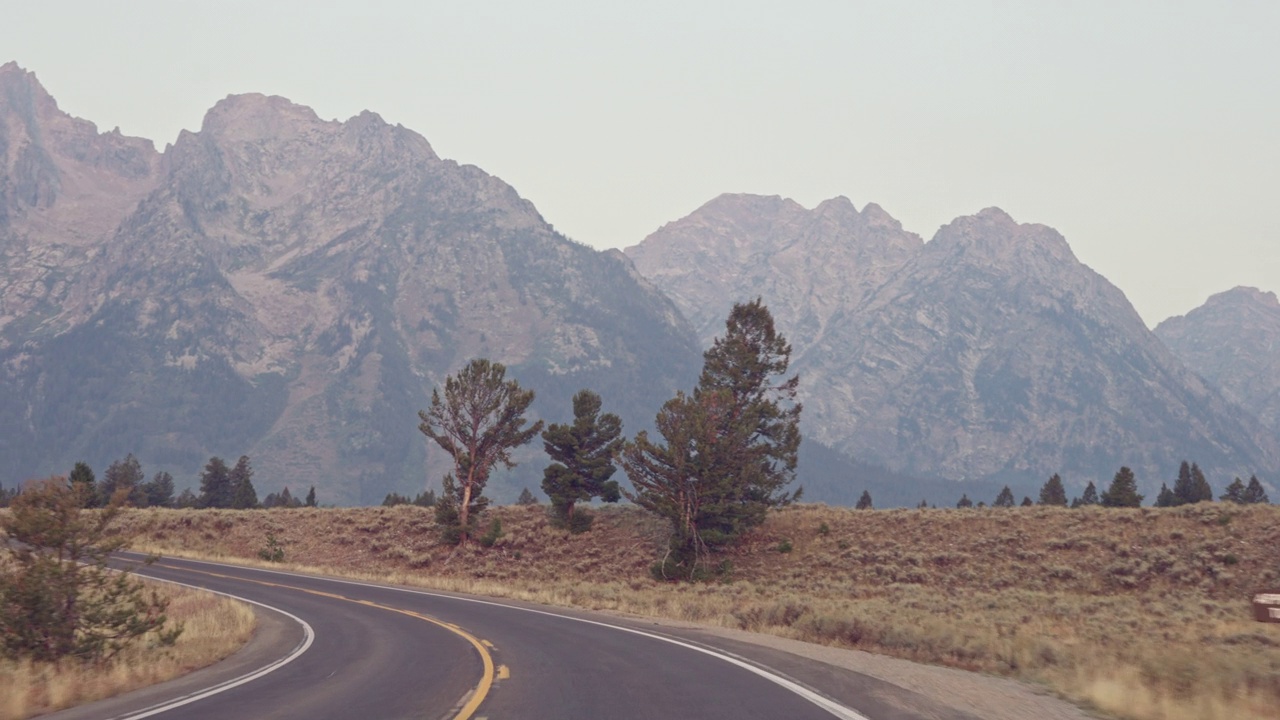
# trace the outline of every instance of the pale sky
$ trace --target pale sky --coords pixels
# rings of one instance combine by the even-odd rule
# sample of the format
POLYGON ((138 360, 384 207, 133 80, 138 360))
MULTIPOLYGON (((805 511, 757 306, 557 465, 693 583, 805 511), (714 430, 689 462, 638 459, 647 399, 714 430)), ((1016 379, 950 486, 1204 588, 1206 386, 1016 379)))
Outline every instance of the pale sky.
POLYGON ((228 93, 280 94, 329 118, 346 119, 366 109, 423 134, 441 156, 478 166, 510 183, 562 233, 598 248, 629 246, 724 191, 783 195, 811 207, 827 197, 846 195, 859 207, 874 201, 926 239, 949 220, 995 204, 1022 222, 1044 223, 1063 232, 1079 258, 1122 288, 1150 326, 1201 304, 1209 295, 1242 284, 1280 292, 1280 2, 904 2, 694 2, 567 2, 559 0, 504 2, 236 2, 4 0, 0 5, 0 63, 14 60, 37 75, 66 112, 152 140, 162 149, 183 129, 198 129, 205 111, 228 93))

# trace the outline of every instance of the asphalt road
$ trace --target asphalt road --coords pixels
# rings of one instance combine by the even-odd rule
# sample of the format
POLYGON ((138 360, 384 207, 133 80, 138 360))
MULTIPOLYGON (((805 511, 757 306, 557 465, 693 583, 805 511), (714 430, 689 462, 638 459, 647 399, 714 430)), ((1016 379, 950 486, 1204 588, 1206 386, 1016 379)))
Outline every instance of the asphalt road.
POLYGON ((777 650, 600 615, 481 598, 192 561, 167 559, 137 570, 140 574, 210 589, 259 604, 260 630, 250 645, 221 664, 174 682, 49 716, 58 720, 169 718, 198 720, 224 718, 379 720, 397 718, 575 720, 666 718, 825 720, 962 720, 966 717, 886 683, 777 650))

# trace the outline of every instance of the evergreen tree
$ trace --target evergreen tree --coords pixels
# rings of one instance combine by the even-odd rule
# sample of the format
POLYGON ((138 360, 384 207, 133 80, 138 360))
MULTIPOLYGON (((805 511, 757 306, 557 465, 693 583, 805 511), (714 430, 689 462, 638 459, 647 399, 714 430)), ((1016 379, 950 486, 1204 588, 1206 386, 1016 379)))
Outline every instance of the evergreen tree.
POLYGON ((1097 505, 1099 502, 1098 492, 1094 483, 1091 480, 1087 485, 1079 500, 1080 506, 1097 505))
POLYGON ((675 573, 694 578, 705 551, 734 542, 743 532, 762 523, 769 508, 784 506, 799 497, 800 491, 788 492, 785 488, 793 481, 798 460, 800 404, 795 402, 798 377, 782 379, 788 369, 791 347, 776 330, 770 313, 759 298, 752 302, 735 304, 726 322, 726 331, 704 355, 703 371, 692 395, 679 394, 663 406, 654 425, 666 442, 661 445, 651 442, 644 431, 622 449, 622 463, 637 492, 627 496, 644 508, 671 521, 670 551, 655 573, 665 577, 675 573))
POLYGON ((293 496, 287 485, 281 491, 278 502, 280 508, 290 509, 297 508, 302 506, 302 502, 293 496))
POLYGON ((1226 488, 1224 494, 1219 497, 1219 500, 1225 502, 1232 502, 1238 504, 1243 504, 1245 489, 1245 485, 1241 478, 1237 477, 1226 488))
POLYGON ((233 501, 233 490, 230 477, 230 471, 223 460, 215 456, 208 461, 201 475, 200 486, 200 492, 197 507, 204 508, 231 508, 233 501))
POLYGON ((382 506, 387 507, 392 507, 397 505, 410 504, 410 499, 403 495, 393 492, 387 494, 382 502, 382 506))
POLYGON ((173 506, 175 489, 172 477, 168 472, 160 471, 153 475, 152 480, 145 484, 143 488, 147 499, 147 505, 154 507, 169 507, 173 506))
POLYGON ((956 507, 959 509, 965 509, 973 507, 973 502, 966 496, 968 495, 962 493, 962 497, 960 499, 957 503, 956 507))
POLYGON ((1055 472, 1046 482, 1040 491, 1039 500, 1040 505, 1065 507, 1068 503, 1064 485, 1059 475, 1055 472))
POLYGON ((582 518, 575 518, 575 504, 598 497, 607 502, 616 502, 622 497, 617 481, 610 479, 616 470, 614 460, 624 441, 621 435, 622 424, 617 415, 610 413, 600 414, 602 403, 599 394, 583 389, 573 397, 574 424, 551 424, 542 434, 544 449, 553 462, 545 468, 542 488, 551 500, 550 514, 554 526, 568 528, 572 532, 583 532, 590 526, 591 516, 584 513, 582 518))
POLYGON ((257 494, 252 482, 253 474, 248 456, 241 456, 229 475, 232 497, 231 507, 237 509, 250 509, 259 507, 257 494))
POLYGON ((929 507, 926 499, 922 498, 921 502, 916 506, 918 510, 919 509, 925 509, 929 507))
POLYGON ((872 509, 873 507, 872 499, 869 490, 864 490, 857 502, 855 507, 859 510, 872 509))
POLYGON ((1015 504, 1015 498, 1010 488, 1006 484, 993 502, 993 507, 1012 508, 1015 504))
POLYGON ((443 498, 437 504, 437 522, 444 518, 457 526, 445 527, 446 539, 466 540, 473 530, 474 516, 489 503, 482 493, 492 470, 498 463, 508 468, 515 467, 510 451, 527 443, 541 431, 543 424, 540 420, 527 428, 524 415, 534 399, 534 391, 522 389, 515 380, 505 380, 505 365, 478 358, 473 360, 456 375, 446 377, 443 400, 438 389, 433 390, 431 404, 428 410, 419 412, 419 430, 451 456, 454 470, 445 477, 443 498))
POLYGON ((124 502, 142 507, 146 506, 146 497, 142 488, 145 478, 139 462, 133 454, 129 453, 124 459, 115 461, 108 467, 98 488, 97 505, 102 506, 109 505, 116 493, 120 493, 124 502))
POLYGON ((1213 491, 1205 476, 1197 464, 1193 462, 1191 466, 1192 492, 1192 498, 1191 502, 1213 502, 1214 498, 1213 491))
POLYGON ((83 488, 83 496, 85 500, 85 507, 94 507, 98 505, 98 490, 94 473, 89 464, 82 462, 76 462, 70 474, 69 479, 73 486, 83 488))
POLYGON ((413 499, 413 505, 421 507, 433 507, 437 501, 435 490, 429 489, 419 494, 413 499))
POLYGON ((1032 507, 1035 503, 1031 500, 1029 496, 1024 496, 1024 499, 1021 504, 1022 507, 1032 507))
POLYGON ((311 486, 305 498, 304 505, 307 507, 317 507, 316 491, 314 486, 311 486))
POLYGON ((1189 464, 1184 459, 1180 467, 1178 477, 1173 488, 1173 492, 1175 499, 1175 505, 1181 505, 1213 500, 1213 492, 1198 465, 1194 463, 1189 464))
POLYGON ((190 488, 185 488, 177 497, 174 504, 176 508, 194 508, 199 507, 199 498, 195 495, 190 488))
POLYGON ((524 487, 520 495, 517 500, 518 505, 526 506, 539 504, 536 496, 530 491, 528 487, 524 487))
POLYGON ((110 504, 96 513, 83 513, 88 485, 54 477, 29 486, 0 519, 0 534, 14 541, 0 545, 9 556, 0 577, 0 654, 46 662, 68 657, 87 663, 106 662, 137 640, 152 633, 160 645, 171 645, 182 631, 180 626, 165 630, 167 601, 131 575, 127 568, 108 568, 110 554, 124 546, 124 539, 111 527, 127 499, 127 487, 121 486, 110 504))
POLYGON ((1179 504, 1173 491, 1168 488, 1167 484, 1163 483, 1155 501, 1155 507, 1173 507, 1179 504))
POLYGON ((1110 486, 1103 494, 1101 500, 1102 505, 1106 507, 1139 507, 1144 496, 1137 492, 1136 480, 1131 470, 1127 467, 1121 467, 1114 477, 1110 486))
POLYGON ((1243 497, 1246 504, 1267 504, 1270 502, 1268 496, 1257 477, 1254 474, 1245 490, 1243 497))
POLYGON ((1069 507, 1072 509, 1076 509, 1082 507, 1083 503, 1081 498, 1078 496, 1072 499, 1069 507))

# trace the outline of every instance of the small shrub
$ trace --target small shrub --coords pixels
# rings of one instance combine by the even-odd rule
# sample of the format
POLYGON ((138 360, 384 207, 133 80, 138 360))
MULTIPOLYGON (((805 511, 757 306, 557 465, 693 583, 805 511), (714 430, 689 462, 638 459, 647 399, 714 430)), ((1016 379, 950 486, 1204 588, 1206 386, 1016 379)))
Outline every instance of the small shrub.
POLYGON ((489 528, 484 535, 479 538, 479 543, 484 547, 488 548, 492 547, 503 534, 501 520, 498 518, 494 518, 491 523, 489 528))
POLYGON ((793 548, 792 543, 788 540, 783 539, 775 548, 778 553, 782 553, 784 554, 792 552, 793 548))
POLYGON ((258 551, 258 557, 266 561, 279 563, 284 561, 285 557, 284 551, 282 546, 272 532, 268 532, 266 538, 266 545, 258 551))
POLYGON ((820 524, 817 531, 820 536, 826 536, 830 534, 830 527, 825 521, 820 524))

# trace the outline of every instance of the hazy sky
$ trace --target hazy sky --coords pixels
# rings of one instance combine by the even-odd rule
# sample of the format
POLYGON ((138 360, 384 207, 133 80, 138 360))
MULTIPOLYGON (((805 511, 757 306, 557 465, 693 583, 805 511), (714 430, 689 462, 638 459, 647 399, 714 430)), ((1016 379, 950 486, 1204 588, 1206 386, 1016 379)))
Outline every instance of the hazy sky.
POLYGON ((1242 284, 1280 292, 1280 2, 802 2, 560 2, 267 2, 41 2, 5 2, 0 27, 0 63, 11 59, 35 72, 66 112, 166 145, 183 129, 198 129, 205 110, 228 93, 281 94, 330 118, 346 119, 367 108, 425 135, 440 155, 477 166, 508 181, 566 235, 599 248, 628 246, 725 191, 789 196, 809 207, 835 194, 878 204, 926 239, 950 219, 996 204, 1021 221, 1052 225, 1064 234, 1080 258, 1122 288, 1149 324, 1186 312, 1214 293, 1242 284))

